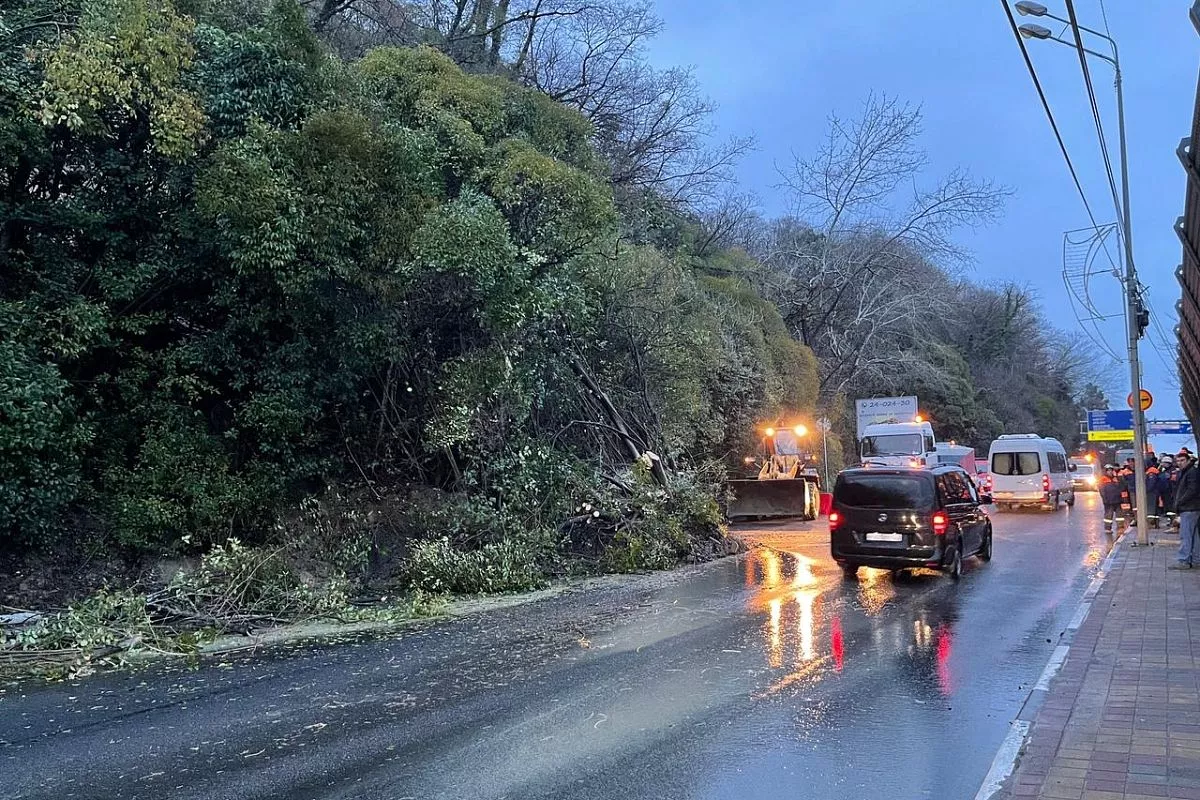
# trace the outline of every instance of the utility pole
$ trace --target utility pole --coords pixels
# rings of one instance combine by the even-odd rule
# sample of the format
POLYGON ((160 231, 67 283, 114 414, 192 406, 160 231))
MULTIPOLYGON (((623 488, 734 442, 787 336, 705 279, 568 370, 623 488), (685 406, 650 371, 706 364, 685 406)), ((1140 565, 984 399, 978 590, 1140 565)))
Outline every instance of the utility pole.
POLYGON ((1145 449, 1147 439, 1144 412, 1141 406, 1141 374, 1138 349, 1143 312, 1133 256, 1128 165, 1121 71, 1117 44, 1111 36, 1075 23, 1073 6, 1069 0, 1070 20, 1051 14, 1043 4, 1026 0, 1015 3, 1016 11, 1023 16, 1046 17, 1106 40, 1112 48, 1112 57, 1084 47, 1080 43, 1055 36, 1051 30, 1039 25, 1021 25, 1019 34, 1028 39, 1051 40, 1081 51, 1080 58, 1087 54, 1100 58, 1114 66, 1119 132, 1122 192, 1121 205, 1125 268, 1122 283, 1125 297, 1128 359, 1130 370, 1131 402, 1136 456, 1135 463, 1135 488, 1136 522, 1138 530, 1137 545, 1149 545, 1146 488, 1145 449))
POLYGON ((1142 385, 1138 342, 1141 335, 1140 319, 1142 310, 1133 254, 1127 148, 1121 72, 1115 40, 1112 44, 1114 54, 1115 84, 1117 102, 1122 191, 1123 236, 1125 256, 1125 269, 1124 282, 1126 305, 1126 318, 1134 432, 1135 460, 1135 492, 1137 533, 1137 543, 1143 546, 1149 544, 1148 511, 1146 507, 1146 448, 1147 438, 1144 412, 1141 401, 1142 385))

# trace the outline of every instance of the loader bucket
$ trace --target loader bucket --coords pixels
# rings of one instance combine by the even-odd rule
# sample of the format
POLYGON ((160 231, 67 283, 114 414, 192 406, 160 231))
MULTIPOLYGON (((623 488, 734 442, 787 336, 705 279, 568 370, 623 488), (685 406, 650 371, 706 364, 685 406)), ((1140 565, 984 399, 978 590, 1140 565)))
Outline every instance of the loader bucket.
POLYGON ((781 517, 797 517, 815 520, 819 506, 819 500, 816 483, 802 478, 769 480, 732 480, 727 483, 731 494, 727 514, 730 519, 781 517))

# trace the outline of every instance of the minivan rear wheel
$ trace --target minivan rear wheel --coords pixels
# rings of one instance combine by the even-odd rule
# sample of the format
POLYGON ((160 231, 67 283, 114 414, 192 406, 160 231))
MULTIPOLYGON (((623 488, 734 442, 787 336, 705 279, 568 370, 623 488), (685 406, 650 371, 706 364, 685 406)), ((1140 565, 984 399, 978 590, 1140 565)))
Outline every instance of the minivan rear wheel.
POLYGON ((990 561, 992 557, 993 545, 993 531, 989 526, 978 554, 982 561, 990 561))
POLYGON ((843 578, 846 580, 856 580, 859 567, 855 564, 843 563, 841 566, 843 573, 843 578))
POLYGON ((953 549, 951 558, 944 568, 945 573, 954 581, 958 581, 962 576, 962 566, 961 543, 956 543, 953 549))

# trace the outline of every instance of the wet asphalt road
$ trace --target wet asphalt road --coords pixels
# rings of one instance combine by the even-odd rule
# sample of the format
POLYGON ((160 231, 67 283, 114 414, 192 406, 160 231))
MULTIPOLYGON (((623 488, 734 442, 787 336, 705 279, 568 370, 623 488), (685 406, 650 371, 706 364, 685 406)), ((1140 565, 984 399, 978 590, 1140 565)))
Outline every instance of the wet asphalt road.
POLYGON ((866 568, 849 584, 829 559, 825 526, 764 525, 742 534, 761 543, 747 557, 405 631, 389 639, 292 648, 190 669, 164 667, 0 694, 0 798, 336 798, 425 799, 646 798, 972 799, 1011 721, 1041 673, 1089 580, 1108 550, 1095 495, 1081 496, 1074 510, 1050 514, 995 514, 995 559, 987 565, 971 559, 960 585, 931 572, 900 579, 866 568))

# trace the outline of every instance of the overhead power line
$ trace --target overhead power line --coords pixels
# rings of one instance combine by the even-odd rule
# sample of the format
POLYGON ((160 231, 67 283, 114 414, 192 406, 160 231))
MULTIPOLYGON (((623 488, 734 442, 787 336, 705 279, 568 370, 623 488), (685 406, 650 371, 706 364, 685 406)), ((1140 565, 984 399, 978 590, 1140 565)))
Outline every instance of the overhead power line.
POLYGON ((1166 353, 1174 354, 1178 352, 1178 347, 1162 325, 1162 319, 1167 318, 1157 314, 1150 302, 1146 286, 1140 284, 1139 292, 1150 315, 1151 326, 1147 331, 1153 350, 1166 371, 1166 382, 1174 388, 1179 388, 1178 366, 1167 359, 1166 353))
MULTIPOLYGON (((1041 102, 1043 108, 1075 186, 1093 228, 1101 227, 1097 221, 1062 136, 1024 41, 1020 34, 1015 18, 1007 0, 999 0, 1008 19, 1012 33, 1019 47, 1028 71, 1041 102)), ((1115 262, 1105 246, 1105 252, 1115 269, 1115 262)))
MULTIPOLYGON (((1104 132, 1103 122, 1089 70, 1084 44, 1072 0, 1065 0, 1071 29, 1075 40, 1075 49, 1079 58, 1085 86, 1097 134, 1106 174, 1115 208, 1118 218, 1122 213, 1122 204, 1104 132)), ((1123 230, 1120 235, 1126 235, 1123 230)))
MULTIPOLYGON (((1065 0, 1068 18, 1080 64, 1103 160, 1107 179, 1115 208, 1119 216, 1128 219, 1128 209, 1123 209, 1123 202, 1120 196, 1104 131, 1104 127, 1089 69, 1081 31, 1076 14, 1073 0, 1065 0)), ((1126 266, 1131 285, 1126 290, 1134 294, 1138 306, 1150 314, 1151 327, 1147 332, 1150 339, 1151 348, 1169 376, 1173 376, 1175 368, 1166 360, 1165 351, 1172 349, 1155 313, 1150 308, 1148 294, 1136 278, 1135 268, 1132 263, 1126 266)), ((1111 36, 1106 14, 1101 0, 1101 9, 1106 34, 1111 36)), ((1122 230, 1120 235, 1128 237, 1128 231, 1122 230)))

